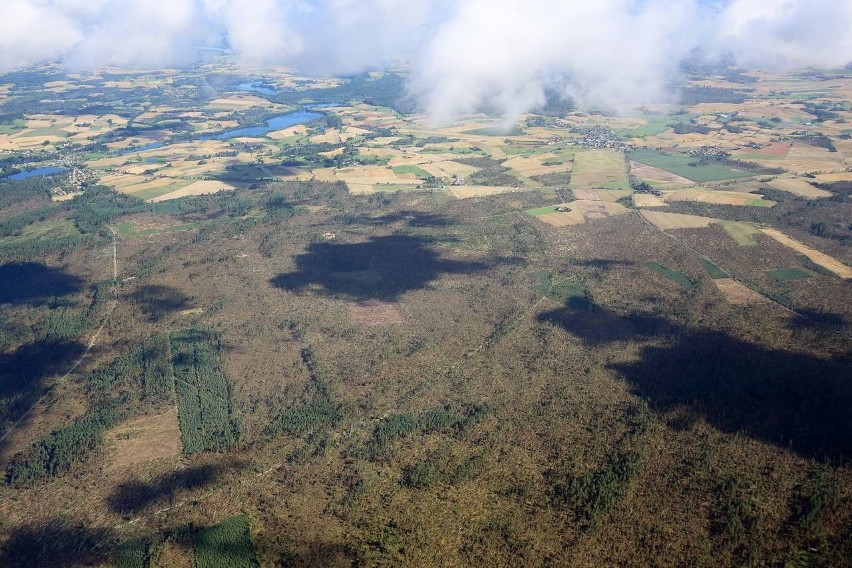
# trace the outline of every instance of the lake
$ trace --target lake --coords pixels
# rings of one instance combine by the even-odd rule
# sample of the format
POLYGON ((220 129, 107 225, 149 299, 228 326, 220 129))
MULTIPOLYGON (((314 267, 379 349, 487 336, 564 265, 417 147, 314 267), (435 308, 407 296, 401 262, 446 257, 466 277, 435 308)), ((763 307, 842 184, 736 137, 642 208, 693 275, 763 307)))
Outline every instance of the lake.
POLYGON ((306 124, 318 119, 323 118, 324 114, 303 109, 303 110, 293 112, 275 117, 269 120, 265 126, 249 127, 228 131, 212 136, 213 139, 220 140, 227 140, 242 137, 262 137, 271 132, 291 127, 300 124, 306 124))
POLYGON ((44 177, 63 173, 67 171, 67 168, 61 167, 43 167, 23 171, 16 174, 5 177, 4 179, 15 181, 23 180, 35 177, 44 177))
POLYGON ((261 82, 255 82, 253 83, 242 83, 237 86, 237 90, 245 92, 254 92, 265 95, 270 96, 274 96, 276 93, 276 91, 265 84, 261 82))
POLYGON ((161 148, 165 146, 165 144, 161 142, 155 142, 139 146, 129 147, 116 152, 116 155, 120 156, 133 154, 143 152, 149 150, 161 148))

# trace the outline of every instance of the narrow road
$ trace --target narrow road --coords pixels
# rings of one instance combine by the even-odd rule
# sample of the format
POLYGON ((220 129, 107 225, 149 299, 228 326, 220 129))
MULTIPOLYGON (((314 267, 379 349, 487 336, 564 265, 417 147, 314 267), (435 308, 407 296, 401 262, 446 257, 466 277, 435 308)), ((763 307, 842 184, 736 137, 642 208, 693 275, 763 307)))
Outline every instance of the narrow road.
POLYGON ((92 336, 88 342, 86 348, 79 358, 74 362, 67 372, 46 389, 43 393, 18 420, 14 422, 0 438, 0 442, 4 441, 32 412, 41 402, 59 386, 68 380, 68 379, 79 367, 90 353, 105 328, 118 304, 119 290, 117 252, 117 239, 118 235, 115 229, 110 226, 106 226, 112 234, 113 262, 113 298, 110 302, 109 306, 101 324, 92 336))

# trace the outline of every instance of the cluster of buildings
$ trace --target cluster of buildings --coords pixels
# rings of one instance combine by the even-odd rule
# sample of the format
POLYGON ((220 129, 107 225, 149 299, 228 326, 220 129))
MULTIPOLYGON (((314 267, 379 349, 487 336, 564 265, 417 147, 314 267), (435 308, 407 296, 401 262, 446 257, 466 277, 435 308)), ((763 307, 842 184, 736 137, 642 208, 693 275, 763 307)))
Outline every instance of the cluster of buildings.
POLYGON ((580 135, 580 139, 570 139, 565 141, 570 145, 580 146, 592 149, 611 149, 619 151, 628 151, 636 149, 635 145, 626 143, 618 138, 618 137, 609 127, 597 125, 598 126, 582 127, 573 126, 569 129, 572 133, 580 135))

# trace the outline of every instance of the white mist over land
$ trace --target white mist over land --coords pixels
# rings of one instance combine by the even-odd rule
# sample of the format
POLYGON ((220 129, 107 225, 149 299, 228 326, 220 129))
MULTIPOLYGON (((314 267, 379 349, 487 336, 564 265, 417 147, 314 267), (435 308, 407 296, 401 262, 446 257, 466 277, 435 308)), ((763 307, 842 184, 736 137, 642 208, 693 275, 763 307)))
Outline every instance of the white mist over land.
POLYGON ((543 104, 547 90, 569 97, 581 104, 619 109, 671 99, 670 84, 677 81, 681 62, 699 50, 708 61, 723 59, 747 68, 773 70, 808 66, 831 67, 852 62, 852 0, 227 0, 0 0, 0 72, 56 61, 73 70, 104 67, 153 68, 190 65, 197 60, 200 46, 227 48, 247 63, 285 65, 309 73, 338 74, 405 65, 409 72, 409 91, 438 120, 487 107, 512 117, 543 104))

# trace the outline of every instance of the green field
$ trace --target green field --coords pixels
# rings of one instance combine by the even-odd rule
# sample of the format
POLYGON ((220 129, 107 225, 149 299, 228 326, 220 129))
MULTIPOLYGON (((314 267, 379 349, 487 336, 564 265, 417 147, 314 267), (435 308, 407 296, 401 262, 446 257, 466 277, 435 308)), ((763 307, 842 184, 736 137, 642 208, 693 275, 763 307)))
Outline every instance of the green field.
POLYGON ((539 271, 528 274, 528 277, 532 285, 532 289, 537 295, 544 296, 560 304, 569 306, 575 309, 587 309, 591 307, 587 294, 585 286, 581 279, 574 277, 568 279, 557 281, 553 281, 553 274, 549 271, 539 271))
POLYGON ((772 270, 770 273, 773 278, 779 281, 792 281, 809 279, 813 277, 814 273, 803 268, 791 267, 792 268, 787 268, 772 270))
POLYGON ((664 277, 686 289, 692 288, 695 284, 689 277, 682 273, 671 269, 657 262, 647 262, 647 267, 664 277))
POLYGON ((721 164, 714 164, 698 165, 699 158, 685 154, 666 154, 652 149, 638 149, 627 154, 631 160, 651 166, 666 170, 696 182, 704 182, 753 177, 758 173, 742 170, 737 170, 721 164))
POLYGON ((137 230, 137 225, 132 221, 127 221, 114 225, 120 235, 128 237, 133 237, 175 232, 192 229, 200 226, 204 223, 200 222, 182 223, 162 228, 150 228, 137 230))
POLYGON ((726 279, 731 277, 729 274, 719 267, 714 263, 708 259, 704 257, 700 257, 699 260, 705 269, 712 279, 716 280, 721 279, 726 279))
POLYGON ((526 213, 532 216, 538 217, 540 216, 549 214, 557 212, 557 206, 549 206, 533 209, 527 210, 526 213))
POLYGON ((194 537, 194 551, 197 568, 256 568, 259 564, 255 555, 250 533, 248 517, 241 515, 229 519, 217 525, 198 532, 194 537))
POLYGON ((22 229, 20 235, 18 235, 0 238, 0 244, 4 244, 18 243, 23 241, 34 240, 49 238, 58 238, 79 236, 80 234, 73 222, 62 219, 34 223, 22 229))
POLYGON ((174 192, 190 184, 190 182, 184 181, 177 181, 174 183, 166 186, 153 188, 131 193, 132 196, 142 200, 147 200, 151 199, 174 192))
POLYGON ((393 172, 398 175, 414 174, 420 179, 424 180, 428 180, 434 177, 426 171, 415 165, 404 165, 393 167, 393 172))
POLYGON ((755 246, 758 244, 754 236, 761 233, 761 229, 753 224, 742 222, 720 220, 719 222, 728 234, 741 246, 755 246))
POLYGON ((472 135, 491 136, 521 136, 525 134, 524 131, 516 126, 511 129, 512 130, 507 131, 499 127, 487 127, 464 132, 464 134, 472 135))
POLYGON ((641 117, 648 122, 647 124, 638 128, 630 130, 626 129, 617 130, 616 133, 621 136, 631 138, 640 138, 654 136, 663 132, 673 125, 690 120, 691 115, 679 115, 675 116, 663 115, 649 115, 641 117))

